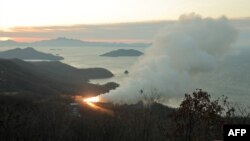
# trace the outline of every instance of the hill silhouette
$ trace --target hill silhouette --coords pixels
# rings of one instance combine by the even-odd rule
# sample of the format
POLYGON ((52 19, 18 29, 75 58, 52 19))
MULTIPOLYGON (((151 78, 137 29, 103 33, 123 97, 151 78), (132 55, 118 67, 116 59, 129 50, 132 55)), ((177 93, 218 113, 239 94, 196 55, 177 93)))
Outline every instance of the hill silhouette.
POLYGON ((28 47, 23 49, 19 48, 13 49, 1 52, 0 53, 0 58, 10 59, 12 58, 16 58, 26 60, 54 60, 54 61, 58 60, 62 60, 64 59, 63 57, 50 54, 41 52, 34 49, 30 47, 28 47))
POLYGON ((104 78, 111 77, 114 75, 106 69, 99 68, 83 69, 78 69, 68 65, 56 61, 54 62, 27 62, 17 59, 0 59, 0 92, 4 92, 6 94, 17 94, 25 92, 27 93, 31 93, 37 96, 41 96, 59 94, 66 94, 75 95, 79 94, 83 95, 88 93, 86 92, 91 92, 92 95, 95 95, 106 92, 117 87, 119 85, 115 83, 109 83, 105 85, 97 85, 88 83, 89 79, 96 78, 104 78))
POLYGON ((58 37, 58 38, 46 40, 37 41, 28 43, 29 42, 17 42, 12 40, 0 41, 0 46, 6 46, 4 47, 13 46, 38 46, 55 47, 69 47, 90 46, 94 46, 111 47, 146 47, 152 45, 148 43, 129 43, 111 42, 100 42, 84 41, 76 39, 72 39, 64 37, 58 37))

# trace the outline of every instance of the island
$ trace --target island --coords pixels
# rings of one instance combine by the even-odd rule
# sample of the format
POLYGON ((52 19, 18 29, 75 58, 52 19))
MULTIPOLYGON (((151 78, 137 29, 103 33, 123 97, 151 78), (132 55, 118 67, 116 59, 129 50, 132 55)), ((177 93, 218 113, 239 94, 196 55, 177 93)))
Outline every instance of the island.
POLYGON ((47 53, 44 53, 36 50, 31 47, 26 47, 28 48, 18 48, 5 51, 1 52, 0 53, 0 58, 8 59, 15 58, 21 59, 24 60, 50 60, 54 61, 63 60, 64 58, 60 56, 47 53))
POLYGON ((120 49, 116 50, 109 52, 106 53, 99 56, 115 57, 130 56, 139 56, 143 55, 143 53, 137 50, 131 49, 120 49))
POLYGON ((125 69, 124 74, 129 74, 128 70, 126 70, 125 69))

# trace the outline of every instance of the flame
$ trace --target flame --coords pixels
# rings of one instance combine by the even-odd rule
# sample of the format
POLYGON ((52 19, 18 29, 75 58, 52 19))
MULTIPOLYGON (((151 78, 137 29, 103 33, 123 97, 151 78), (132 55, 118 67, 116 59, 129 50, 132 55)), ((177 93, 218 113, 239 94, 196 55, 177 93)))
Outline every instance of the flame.
POLYGON ((93 103, 100 102, 100 98, 97 96, 95 97, 93 97, 87 98, 83 100, 84 102, 93 103))
POLYGON ((110 110, 97 105, 95 103, 101 102, 101 100, 99 96, 95 96, 97 97, 92 97, 83 99, 84 102, 89 106, 95 110, 100 111, 106 113, 110 115, 113 115, 114 114, 113 111, 110 110))

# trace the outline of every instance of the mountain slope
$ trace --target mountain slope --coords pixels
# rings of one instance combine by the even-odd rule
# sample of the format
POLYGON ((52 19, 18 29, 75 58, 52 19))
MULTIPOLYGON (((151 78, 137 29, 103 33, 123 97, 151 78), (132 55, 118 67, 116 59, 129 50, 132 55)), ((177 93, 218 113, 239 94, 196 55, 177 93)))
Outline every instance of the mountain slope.
MULTIPOLYGON (((31 93, 38 96, 42 96, 60 94, 71 94, 76 95, 78 94, 85 95, 89 94, 90 91, 92 95, 95 95, 106 92, 119 86, 115 83, 111 83, 108 85, 96 85, 88 83, 88 79, 90 79, 90 76, 88 76, 88 73, 82 72, 82 70, 64 64, 59 62, 51 62, 31 63, 27 62, 17 59, 0 59, 0 92, 7 94, 13 94, 25 92, 31 93), (53 67, 51 66, 56 65, 53 67)), ((107 71, 102 77, 109 77, 113 74, 106 70, 101 71, 107 71)))

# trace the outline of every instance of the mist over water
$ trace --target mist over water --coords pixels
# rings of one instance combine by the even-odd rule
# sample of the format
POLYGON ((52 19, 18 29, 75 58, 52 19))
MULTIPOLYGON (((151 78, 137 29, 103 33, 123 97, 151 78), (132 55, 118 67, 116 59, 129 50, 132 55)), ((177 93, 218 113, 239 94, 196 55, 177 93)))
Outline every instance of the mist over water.
MULTIPOLYGON (((205 90, 210 90, 209 93, 218 93, 215 95, 221 95, 230 90, 226 90, 231 86, 226 84, 235 81, 233 80, 228 80, 228 77, 223 78, 223 74, 217 84, 218 79, 208 79, 213 75, 218 76, 224 73, 224 68, 231 69, 226 67, 232 65, 226 60, 235 55, 235 49, 231 46, 237 40, 237 32, 235 28, 231 26, 229 21, 225 16, 217 19, 207 18, 203 18, 198 15, 191 14, 189 15, 182 15, 179 19, 179 21, 172 25, 169 25, 159 31, 151 47, 146 50, 145 55, 140 58, 139 59, 132 68, 130 76, 122 86, 102 96, 105 100, 114 102, 115 103, 135 103, 141 100, 139 94, 142 89, 145 94, 150 95, 154 89, 161 98, 161 102, 176 107, 185 93, 191 92, 197 88, 201 88, 205 90), (223 67, 227 62, 230 65, 223 67), (219 90, 218 87, 222 87, 219 90)), ((237 75, 230 70, 225 73, 229 73, 231 78, 237 75)))

